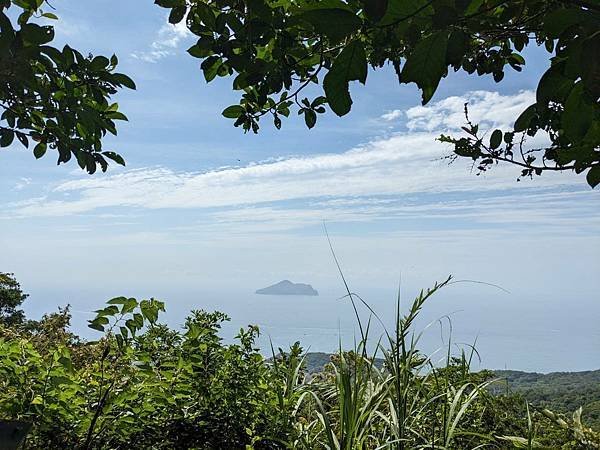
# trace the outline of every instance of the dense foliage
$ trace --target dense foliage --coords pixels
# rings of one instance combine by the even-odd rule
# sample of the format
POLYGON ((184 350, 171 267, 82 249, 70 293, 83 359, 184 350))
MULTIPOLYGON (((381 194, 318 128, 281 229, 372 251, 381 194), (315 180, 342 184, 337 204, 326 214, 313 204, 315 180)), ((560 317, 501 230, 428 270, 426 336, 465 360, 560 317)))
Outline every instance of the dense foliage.
POLYGON ((104 172, 108 166, 108 159, 124 166, 124 159, 113 151, 102 149, 102 138, 108 133, 117 134, 115 120, 126 120, 126 116, 118 110, 118 105, 109 100, 122 86, 135 90, 135 83, 127 76, 115 71, 118 61, 117 56, 86 56, 68 46, 59 49, 51 45, 54 38, 54 27, 45 23, 57 19, 56 14, 42 10, 45 0, 0 0, 0 147, 8 147, 16 140, 27 148, 32 147, 34 156, 39 159, 50 149, 58 151, 58 164, 68 162, 74 155, 80 167, 93 174, 99 166, 104 172))
POLYGON ((14 274, 0 272, 0 324, 13 325, 22 324, 25 319, 24 311, 18 309, 28 296, 22 290, 19 282, 15 279, 14 274))
POLYGON ((234 76, 233 88, 241 93, 240 104, 228 106, 222 113, 245 130, 258 131, 261 117, 271 117, 276 127, 295 109, 311 129, 327 107, 341 117, 351 110, 350 81, 366 84, 369 66, 375 69, 392 65, 400 83, 415 83, 421 91, 424 105, 431 100, 441 80, 452 71, 463 71, 469 74, 491 75, 496 82, 501 82, 507 67, 520 72, 525 62, 523 50, 532 43, 546 49, 551 65, 538 82, 536 101, 516 119, 513 130, 495 130, 488 137, 474 124, 465 127, 466 136, 459 138, 443 136, 442 141, 454 144, 454 155, 473 159, 483 172, 499 161, 517 164, 529 176, 551 170, 575 170, 578 174, 587 171, 587 181, 592 187, 600 183, 600 60, 600 6, 594 0, 519 0, 511 2, 492 0, 154 0, 157 4, 170 10, 169 21, 174 24, 183 21, 198 40, 187 52, 200 60, 205 79, 210 82, 218 76, 234 76), (540 147, 531 148, 524 144, 525 138, 542 134, 547 142, 540 147))
POLYGON ((506 386, 511 391, 519 393, 534 405, 547 408, 563 413, 574 411, 579 407, 583 407, 585 422, 600 431, 600 369, 595 371, 573 372, 560 372, 547 374, 531 373, 516 371, 496 371, 497 375, 506 381, 506 386))
POLYGON ((69 315, 68 308, 27 326, 0 325, 0 419, 18 419, 34 423, 25 448, 87 449, 184 448, 274 449, 279 448, 328 449, 423 448, 469 449, 474 448, 548 448, 581 449, 600 448, 599 436, 581 424, 579 411, 571 418, 531 407, 518 395, 492 395, 488 388, 493 381, 491 372, 471 373, 468 354, 463 353, 439 366, 417 350, 418 337, 410 329, 426 300, 446 283, 420 293, 406 315, 398 315, 396 331, 385 336, 386 343, 379 349, 383 364, 375 365, 373 355, 367 355, 368 327, 361 323, 364 340, 352 351, 334 355, 321 373, 308 375, 299 343, 265 360, 254 344, 259 330, 253 326, 240 330, 235 344, 224 345, 219 336, 220 324, 228 318, 220 313, 192 312, 181 331, 170 329, 158 320, 164 304, 156 300, 143 300, 121 297, 110 300, 89 325, 104 334, 98 341, 84 342, 68 331, 69 315))

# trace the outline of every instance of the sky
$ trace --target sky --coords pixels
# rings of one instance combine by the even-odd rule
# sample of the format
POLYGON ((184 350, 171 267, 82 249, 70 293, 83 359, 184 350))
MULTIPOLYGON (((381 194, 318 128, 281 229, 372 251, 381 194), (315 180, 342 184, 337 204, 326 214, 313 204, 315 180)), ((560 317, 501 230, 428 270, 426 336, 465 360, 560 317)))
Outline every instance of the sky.
MULTIPOLYGON (((139 89, 118 94, 116 99, 130 122, 120 122, 118 137, 107 137, 104 147, 122 154, 128 165, 88 176, 73 163, 58 166, 52 152, 37 162, 31 152, 15 146, 0 151, 0 271, 13 272, 30 295, 25 310, 35 317, 67 303, 72 304, 76 329, 107 299, 119 295, 163 298, 171 310, 182 311, 197 307, 216 307, 245 322, 255 316, 234 298, 283 279, 313 284, 326 302, 345 293, 324 233, 325 223, 345 275, 354 290, 379 296, 395 290, 401 277, 407 296, 448 276, 497 284, 510 293, 480 284, 462 284, 436 312, 443 314, 462 308, 473 335, 500 317, 507 322, 497 328, 513 340, 530 327, 561 329, 564 342, 575 332, 583 342, 600 345, 600 334, 593 324, 600 320, 600 262, 600 196, 587 186, 583 176, 556 173, 517 182, 518 167, 499 166, 479 177, 466 160, 448 164, 449 147, 435 140, 442 133, 461 134, 463 104, 468 101, 471 116, 484 130, 511 126, 518 113, 534 101, 536 81, 549 64, 544 50, 528 49, 526 69, 520 74, 509 69, 500 85, 489 78, 450 73, 427 106, 420 106, 420 94, 415 85, 398 85, 392 68, 370 71, 366 85, 351 85, 354 106, 348 117, 323 116, 312 131, 296 118, 286 119, 280 132, 265 121, 258 135, 245 134, 219 113, 238 99, 227 78, 205 83, 197 61, 185 52, 195 41, 184 28, 166 24, 166 11, 148 2, 62 0, 56 3, 56 41, 93 54, 118 54, 120 71, 132 76, 139 89), (526 319, 527 326, 510 329, 514 317, 526 319)), ((590 349, 569 367, 600 368, 600 353, 590 349)), ((328 309, 326 326, 335 327, 335 310, 328 309)))

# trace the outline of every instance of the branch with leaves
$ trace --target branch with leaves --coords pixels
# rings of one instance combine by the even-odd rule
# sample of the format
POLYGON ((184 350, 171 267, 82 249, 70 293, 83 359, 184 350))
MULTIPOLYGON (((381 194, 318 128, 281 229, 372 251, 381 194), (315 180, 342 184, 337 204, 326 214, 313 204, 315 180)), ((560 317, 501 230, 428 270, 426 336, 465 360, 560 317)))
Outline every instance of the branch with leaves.
MULTIPOLYGON (((558 0, 520 0, 508 2, 495 0, 469 0, 450 2, 443 0, 331 0, 314 2, 299 0, 274 1, 270 0, 154 0, 159 6, 170 9, 169 22, 184 22, 198 40, 188 51, 192 57, 202 59, 201 68, 207 83, 218 77, 233 77, 233 89, 241 92, 240 102, 225 109, 222 114, 247 131, 259 132, 261 118, 270 113, 276 128, 282 127, 281 116, 288 117, 292 108, 297 108, 309 129, 315 127, 318 115, 329 109, 339 117, 348 114, 353 106, 348 87, 354 80, 366 85, 369 68, 376 69, 392 64, 401 84, 415 83, 422 93, 423 104, 427 104, 450 71, 460 71, 480 76, 491 75, 496 82, 501 82, 507 69, 521 71, 526 62, 522 51, 528 46, 539 45, 548 52, 551 67, 539 80, 536 102, 519 117, 514 133, 547 133, 552 141, 542 158, 549 165, 531 166, 533 174, 547 170, 573 170, 586 174, 589 184, 595 186, 599 182, 600 142, 600 11, 594 2, 558 0)), ((464 157, 463 141, 455 140, 455 155, 464 157)), ((503 161, 498 155, 494 161, 503 161)))
POLYGON ((116 120, 127 120, 126 116, 118 110, 118 104, 110 101, 112 96, 122 88, 135 89, 135 84, 127 75, 116 72, 118 61, 117 56, 85 56, 68 46, 58 49, 51 45, 54 38, 54 26, 35 23, 31 19, 57 20, 57 15, 43 10, 44 0, 0 0, 0 147, 10 147, 15 138, 26 148, 33 147, 33 155, 39 159, 50 149, 58 152, 58 164, 67 162, 74 156, 81 168, 92 174, 99 168, 106 172, 109 160, 125 166, 125 160, 116 152, 103 149, 102 142, 107 133, 117 135, 116 120))

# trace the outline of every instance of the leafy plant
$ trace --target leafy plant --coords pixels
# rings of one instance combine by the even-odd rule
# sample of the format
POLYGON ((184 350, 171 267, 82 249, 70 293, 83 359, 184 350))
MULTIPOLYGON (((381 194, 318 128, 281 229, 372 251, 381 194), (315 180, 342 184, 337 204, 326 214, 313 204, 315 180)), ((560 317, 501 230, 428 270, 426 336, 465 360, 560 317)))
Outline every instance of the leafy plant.
POLYGON ((126 75, 115 71, 118 61, 117 56, 86 56, 67 45, 60 49, 53 47, 54 27, 45 22, 58 19, 55 13, 44 11, 45 0, 0 0, 0 106, 2 113, 0 117, 0 147, 7 147, 18 140, 25 148, 32 148, 35 158, 40 159, 50 149, 58 152, 58 164, 67 162, 74 156, 81 168, 92 174, 99 168, 106 172, 109 160, 125 166, 123 158, 113 151, 103 149, 102 140, 107 133, 117 134, 115 121, 128 119, 110 99, 121 88, 135 89, 135 83, 126 75))

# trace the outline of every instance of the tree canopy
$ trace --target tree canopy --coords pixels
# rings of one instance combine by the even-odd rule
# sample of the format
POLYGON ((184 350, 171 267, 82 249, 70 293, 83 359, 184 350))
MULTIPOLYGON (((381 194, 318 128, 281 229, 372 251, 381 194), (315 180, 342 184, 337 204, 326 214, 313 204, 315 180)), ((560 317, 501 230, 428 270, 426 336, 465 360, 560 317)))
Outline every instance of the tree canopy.
POLYGON ((11 325, 22 324, 25 318, 23 310, 18 309, 27 298, 29 296, 23 292, 19 283, 15 278, 13 274, 0 272, 0 324, 11 325))
POLYGON ((239 104, 228 106, 222 114, 247 131, 258 132, 261 119, 270 117, 277 129, 294 109, 311 129, 316 125, 318 115, 330 110, 338 116, 344 116, 352 109, 349 82, 367 83, 369 67, 376 69, 392 65, 401 84, 415 83, 421 91, 424 105, 431 100, 440 82, 452 71, 491 76, 497 83, 502 80, 507 69, 521 71, 525 63, 523 51, 528 45, 542 46, 548 53, 550 67, 539 80, 534 103, 515 118, 514 130, 495 130, 486 137, 476 124, 468 122, 462 137, 441 136, 440 140, 453 144, 453 156, 471 158, 480 170, 484 171, 500 161, 521 165, 524 175, 529 176, 547 171, 568 170, 586 174, 588 183, 593 187, 600 183, 600 13, 600 4, 594 0, 346 0, 154 0, 157 4, 170 10, 169 21, 174 24, 183 21, 198 40, 188 51, 191 56, 201 59, 201 68, 208 83, 218 77, 233 77, 233 89, 241 92, 239 104), (526 138, 545 133, 547 145, 533 149, 526 144, 526 138), (309 97, 305 92, 308 86, 315 86, 320 92, 309 97))
POLYGON ((61 50, 51 45, 54 38, 54 26, 43 24, 57 18, 56 14, 43 11, 44 0, 0 0, 0 147, 9 147, 15 139, 28 148, 33 148, 34 157, 40 158, 50 149, 58 151, 58 164, 68 162, 74 155, 80 167, 93 174, 99 166, 105 172, 109 160, 125 165, 123 158, 113 151, 103 149, 102 138, 108 133, 117 134, 115 120, 126 120, 126 116, 118 110, 118 105, 109 100, 122 87, 135 89, 135 83, 127 76, 115 71, 118 63, 117 57, 85 55, 66 45, 61 50))

